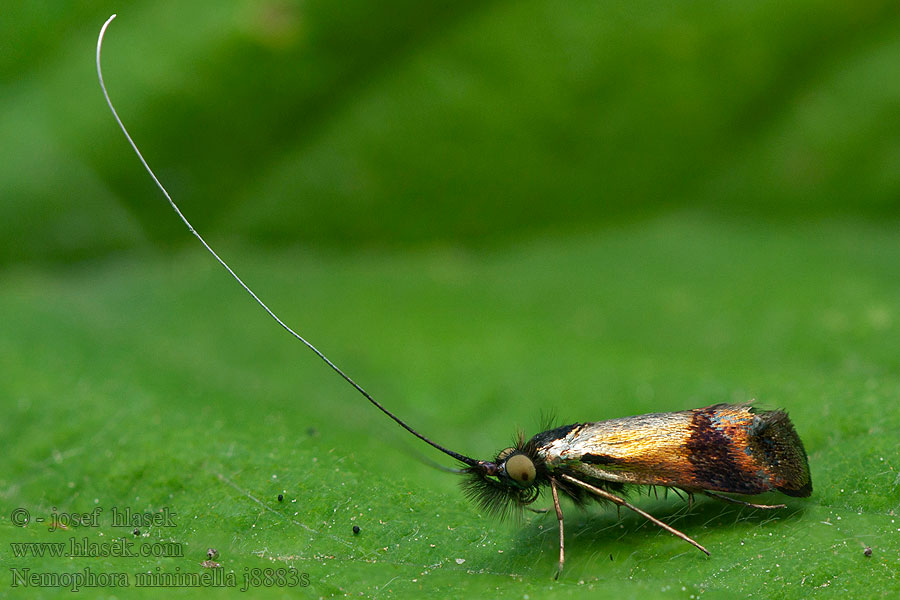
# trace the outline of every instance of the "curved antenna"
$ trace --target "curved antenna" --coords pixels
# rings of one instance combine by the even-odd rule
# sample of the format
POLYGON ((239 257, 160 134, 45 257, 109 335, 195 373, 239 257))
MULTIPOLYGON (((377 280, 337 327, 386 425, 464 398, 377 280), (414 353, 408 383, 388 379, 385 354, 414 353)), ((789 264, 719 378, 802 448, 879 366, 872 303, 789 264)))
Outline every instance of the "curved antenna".
POLYGON ((451 457, 473 467, 479 465, 479 461, 452 451, 432 441, 412 428, 383 406, 313 345, 281 320, 243 281, 209 245, 188 221, 146 161, 125 127, 111 101, 104 82, 101 65, 101 51, 103 39, 107 28, 117 15, 113 14, 103 25, 98 36, 96 55, 96 65, 100 85, 107 103, 115 119, 129 143, 150 176, 166 198, 173 209, 190 231, 216 260, 265 311, 273 319, 285 330, 311 350, 332 369, 368 400, 372 404, 406 430, 421 440, 451 457))

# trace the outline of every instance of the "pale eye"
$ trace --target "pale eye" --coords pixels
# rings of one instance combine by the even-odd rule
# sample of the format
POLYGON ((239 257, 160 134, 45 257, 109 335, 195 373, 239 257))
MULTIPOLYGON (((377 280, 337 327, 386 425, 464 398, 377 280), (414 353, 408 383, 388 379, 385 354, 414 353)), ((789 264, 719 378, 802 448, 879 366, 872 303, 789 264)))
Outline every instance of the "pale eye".
POLYGON ((506 461, 505 467, 507 475, 515 481, 519 483, 529 484, 534 481, 536 474, 536 470, 533 461, 527 456, 523 454, 515 454, 506 461))

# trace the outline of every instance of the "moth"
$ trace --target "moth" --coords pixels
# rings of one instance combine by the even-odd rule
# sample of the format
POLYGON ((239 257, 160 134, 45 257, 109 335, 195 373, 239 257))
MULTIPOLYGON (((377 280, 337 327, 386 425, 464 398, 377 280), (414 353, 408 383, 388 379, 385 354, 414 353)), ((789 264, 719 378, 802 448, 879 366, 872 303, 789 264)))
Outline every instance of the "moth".
POLYGON ((539 497, 542 488, 549 487, 559 525, 559 559, 557 577, 564 565, 564 528, 559 493, 566 495, 577 505, 583 505, 591 498, 626 507, 709 555, 709 551, 696 541, 614 494, 628 485, 659 486, 684 490, 690 499, 696 493, 760 509, 784 508, 785 504, 773 505, 752 504, 720 493, 754 495, 776 490, 793 497, 811 496, 812 485, 805 449, 785 411, 760 411, 749 404, 719 405, 676 412, 649 414, 590 423, 577 423, 539 433, 526 442, 520 434, 516 446, 502 450, 493 461, 477 461, 463 456, 466 493, 484 509, 503 516, 511 508, 527 507, 539 497))
POLYGON ((377 408, 414 436, 462 464, 464 492, 487 512, 500 516, 529 507, 549 488, 559 527, 559 557, 556 577, 564 569, 564 520, 559 498, 561 494, 581 506, 592 500, 605 501, 629 509, 709 555, 701 544, 625 500, 620 494, 627 485, 658 486, 686 491, 690 500, 698 493, 760 509, 784 508, 784 504, 774 505, 752 504, 723 494, 754 495, 774 490, 796 497, 810 496, 812 487, 806 452, 786 412, 759 410, 749 404, 722 404, 679 412, 659 413, 594 422, 573 424, 541 432, 526 441, 520 433, 515 446, 501 450, 493 460, 477 460, 446 448, 430 440, 387 409, 302 336, 283 322, 241 279, 190 224, 148 164, 122 122, 111 101, 104 82, 101 65, 101 49, 105 33, 115 14, 103 24, 97 41, 96 64, 100 86, 113 117, 148 173, 186 227, 274 321, 307 347, 377 408))

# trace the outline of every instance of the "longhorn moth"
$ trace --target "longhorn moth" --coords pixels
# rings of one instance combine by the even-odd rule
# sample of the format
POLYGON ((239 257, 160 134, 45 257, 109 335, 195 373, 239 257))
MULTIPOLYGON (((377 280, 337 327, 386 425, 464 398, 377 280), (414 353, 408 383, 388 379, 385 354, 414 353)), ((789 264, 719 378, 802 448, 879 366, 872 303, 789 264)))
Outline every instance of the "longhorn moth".
POLYGON ((803 444, 785 412, 760 410, 748 404, 723 404, 676 412, 650 414, 596 422, 578 423, 540 432, 527 441, 520 433, 515 446, 504 449, 493 460, 477 460, 435 443, 387 409, 302 336, 283 322, 238 276, 191 225, 147 163, 116 112, 102 78, 101 51, 104 33, 116 15, 112 15, 102 26, 97 42, 96 63, 100 86, 112 114, 141 163, 189 231, 273 320, 308 348, 374 406, 414 436, 462 464, 463 485, 466 495, 488 512, 500 516, 529 507, 549 487, 559 527, 559 557, 556 578, 564 566, 564 520, 559 500, 560 494, 583 506, 590 499, 609 502, 629 509, 709 555, 703 545, 616 495, 627 485, 659 486, 685 491, 690 499, 697 493, 759 509, 774 509, 786 506, 753 504, 721 494, 757 495, 774 489, 793 497, 808 497, 813 489, 803 444))

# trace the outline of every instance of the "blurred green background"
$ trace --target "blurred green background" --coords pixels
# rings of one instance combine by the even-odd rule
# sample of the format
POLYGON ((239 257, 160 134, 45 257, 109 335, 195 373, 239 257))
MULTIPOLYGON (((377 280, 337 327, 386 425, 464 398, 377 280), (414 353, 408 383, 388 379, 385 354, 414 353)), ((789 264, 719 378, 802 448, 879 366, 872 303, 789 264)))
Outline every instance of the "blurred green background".
POLYGON ((106 42, 105 67, 111 95, 140 146, 171 190, 206 233, 260 244, 347 248, 445 243, 473 245, 504 243, 549 231, 585 231, 682 208, 771 220, 859 217, 877 220, 900 217, 899 18, 896 1, 739 3, 318 1, 186 2, 6 3, 2 20, 0 162, 0 262, 80 259, 145 244, 190 244, 132 158, 99 98, 92 58, 96 24, 116 10, 121 13, 106 42))
MULTIPOLYGON (((595 589, 623 598, 756 597, 896 597, 900 590, 900 217, 900 13, 895 2, 306 2, 15 2, 3 4, 0 26, 0 400, 6 412, 0 426, 7 466, 0 471, 0 565, 42 571, 200 571, 208 546, 218 547, 226 570, 292 566, 310 574, 310 588, 259 588, 254 593, 279 596, 581 597, 595 589), (552 515, 501 523, 480 513, 459 493, 454 476, 423 465, 417 457, 449 462, 410 439, 265 318, 188 234, 135 159, 105 106, 94 71, 95 35, 114 11, 104 48, 104 74, 112 99, 142 151, 193 223, 269 304, 389 407, 438 443, 483 459, 505 446, 518 426, 533 435, 546 412, 567 423, 749 400, 789 410, 809 453, 815 494, 766 515, 702 499, 690 509, 675 498, 631 498, 710 548, 710 559, 630 515, 595 507, 583 513, 566 504, 568 569, 555 584, 556 524, 552 515), (121 536, 113 526, 64 533, 10 523, 12 506, 36 515, 117 506, 148 512, 177 511, 177 529, 147 528, 137 540, 183 543, 185 557, 68 559, 15 557, 10 543, 121 536)), ((235 591, 192 588, 181 595, 233 597, 235 591)), ((116 596, 155 595, 132 587, 116 596)))

